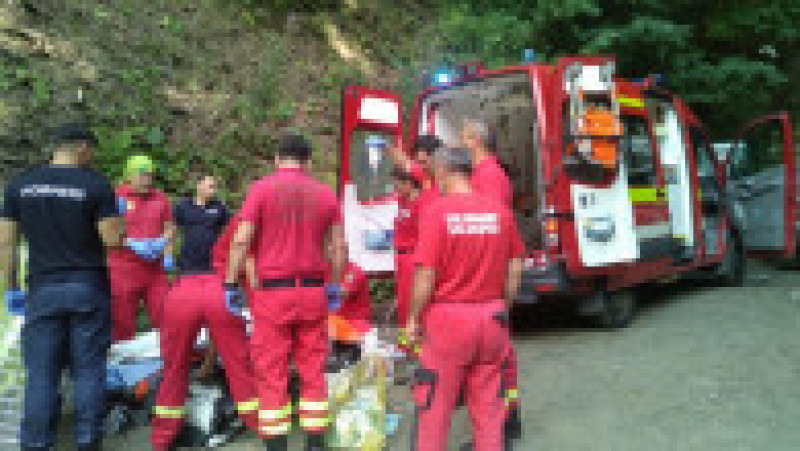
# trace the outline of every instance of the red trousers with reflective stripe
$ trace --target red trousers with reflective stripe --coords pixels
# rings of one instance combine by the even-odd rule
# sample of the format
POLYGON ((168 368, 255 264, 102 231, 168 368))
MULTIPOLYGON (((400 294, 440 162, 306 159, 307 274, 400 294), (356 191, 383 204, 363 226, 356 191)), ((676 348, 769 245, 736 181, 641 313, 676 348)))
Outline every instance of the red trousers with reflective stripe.
MULTIPOLYGON (((257 430, 257 395, 253 370, 250 358, 245 322, 228 311, 225 304, 222 277, 209 273, 208 275, 189 275, 180 277, 170 291, 165 302, 160 336, 162 356, 164 360, 164 373, 156 401, 156 414, 159 406, 174 410, 184 408, 187 395, 191 365, 191 359, 198 334, 202 327, 207 327, 211 338, 222 361, 234 401, 242 418, 251 429, 257 430)), ((152 444, 155 451, 165 450, 177 435, 183 422, 182 418, 155 415, 152 424, 152 444)))
POLYGON ((419 366, 413 391, 416 410, 413 433, 414 449, 420 451, 446 451, 452 413, 463 390, 473 429, 473 442, 477 451, 497 451, 503 449, 503 427, 505 419, 501 369, 510 342, 505 304, 500 300, 483 303, 472 304, 460 303, 432 303, 422 318, 423 336, 419 366))
POLYGON ((169 289, 168 277, 159 262, 134 261, 127 258, 108 257, 108 265, 111 293, 112 333, 114 342, 131 339, 135 335, 137 314, 140 302, 144 302, 151 324, 155 328, 159 328, 164 300, 169 289))
MULTIPOLYGON (((284 432, 274 432, 284 425, 284 415, 279 415, 279 419, 269 417, 285 409, 291 404, 288 392, 289 365, 292 360, 301 380, 300 395, 301 399, 300 412, 301 425, 323 417, 328 418, 327 407, 316 412, 304 411, 303 404, 327 404, 328 394, 325 376, 328 347, 327 315, 328 309, 323 287, 297 287, 293 288, 263 289, 256 290, 251 308, 253 316, 253 334, 251 338, 252 355, 257 375, 261 414, 261 437, 282 436, 284 432)), ((325 427, 303 427, 307 430, 317 433, 325 427)))
POLYGON ((414 272, 414 257, 412 252, 406 253, 398 253, 396 256, 396 293, 397 301, 398 323, 401 328, 405 328, 409 316, 411 296, 413 284, 414 272))
MULTIPOLYGON (((506 393, 506 397, 510 396, 509 392, 513 391, 515 394, 518 390, 517 379, 518 372, 516 354, 510 339, 506 353, 506 359, 504 363, 502 372, 503 378, 503 386, 506 393)), ((508 413, 517 408, 519 403, 517 399, 509 400, 508 399, 507 409, 508 413)))

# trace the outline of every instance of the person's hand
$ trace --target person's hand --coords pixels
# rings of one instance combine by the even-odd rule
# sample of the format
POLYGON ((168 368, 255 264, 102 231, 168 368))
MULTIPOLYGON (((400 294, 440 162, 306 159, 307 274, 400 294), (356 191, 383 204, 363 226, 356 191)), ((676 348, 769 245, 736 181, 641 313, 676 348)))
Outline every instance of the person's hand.
POLYGON ((245 297, 243 292, 238 284, 229 284, 224 284, 226 306, 229 312, 241 317, 244 305, 245 297))
POLYGON ((167 242, 166 238, 160 238, 150 239, 144 238, 140 239, 128 238, 125 241, 125 245, 130 249, 138 256, 146 260, 155 260, 159 258, 163 252, 167 242))
POLYGON ((18 316, 23 316, 25 313, 26 295, 26 291, 16 288, 5 290, 4 297, 7 310, 11 315, 18 316))
POLYGON ((171 272, 175 270, 174 260, 172 255, 170 254, 165 254, 163 260, 163 267, 166 272, 171 272))
POLYGON ((408 319, 405 331, 409 346, 411 349, 415 349, 419 344, 421 340, 421 331, 419 322, 418 318, 413 316, 408 319))
POLYGON ((140 257, 147 260, 151 260, 155 259, 151 256, 149 240, 143 239, 126 238, 124 243, 127 248, 131 250, 135 254, 140 257))
POLYGON ((328 302, 329 312, 335 312, 339 310, 341 306, 342 302, 342 289, 340 284, 331 283, 326 286, 326 294, 328 302))
POLYGON ((165 249, 168 242, 167 238, 163 237, 147 240, 150 242, 149 249, 150 254, 155 258, 163 254, 165 249))

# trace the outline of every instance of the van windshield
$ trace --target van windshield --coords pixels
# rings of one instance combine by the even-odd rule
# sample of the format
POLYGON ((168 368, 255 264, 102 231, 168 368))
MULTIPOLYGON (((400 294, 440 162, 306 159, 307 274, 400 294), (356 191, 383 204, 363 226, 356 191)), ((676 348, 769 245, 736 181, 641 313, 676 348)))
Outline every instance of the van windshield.
POLYGON ((484 121, 488 125, 494 137, 494 142, 491 146, 510 179, 513 189, 513 207, 521 233, 529 250, 539 248, 541 237, 540 198, 543 192, 540 186, 540 155, 539 138, 534 98, 530 80, 526 72, 486 77, 435 92, 423 100, 419 122, 419 134, 435 134, 447 145, 460 145, 460 132, 465 119, 484 121))

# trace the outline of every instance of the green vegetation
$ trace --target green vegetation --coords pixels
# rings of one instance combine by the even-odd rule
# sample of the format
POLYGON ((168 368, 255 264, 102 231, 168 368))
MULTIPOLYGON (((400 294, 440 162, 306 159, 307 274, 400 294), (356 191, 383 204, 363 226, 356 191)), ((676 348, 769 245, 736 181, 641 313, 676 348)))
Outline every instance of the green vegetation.
POLYGON ((208 169, 225 179, 224 197, 237 204, 246 183, 267 170, 278 135, 288 129, 303 130, 320 150, 315 168, 329 183, 335 180, 339 93, 346 83, 364 83, 403 92, 407 115, 414 95, 436 66, 480 58, 491 67, 519 62, 523 48, 535 48, 541 60, 552 61, 564 54, 598 52, 617 54, 621 73, 633 77, 665 72, 670 86, 687 100, 718 138, 729 137, 747 118, 779 109, 791 110, 800 118, 800 100, 796 81, 800 75, 800 28, 800 4, 792 0, 720 2, 637 0, 539 0, 533 3, 508 0, 399 0, 334 0, 297 2, 284 0, 131 0, 97 1, 12 0, 0 6, 0 148, 0 181, 22 167, 43 160, 48 128, 65 120, 87 120, 94 125, 102 146, 98 165, 112 177, 118 177, 124 157, 133 152, 147 152, 161 164, 160 182, 171 192, 186 192, 191 174, 208 169))

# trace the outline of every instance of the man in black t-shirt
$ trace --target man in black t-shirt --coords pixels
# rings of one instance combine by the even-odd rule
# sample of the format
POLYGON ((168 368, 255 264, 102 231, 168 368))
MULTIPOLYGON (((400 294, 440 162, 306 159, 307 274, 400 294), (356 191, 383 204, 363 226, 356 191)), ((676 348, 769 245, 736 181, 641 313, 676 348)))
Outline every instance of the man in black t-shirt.
POLYGON ((233 314, 227 307, 220 266, 212 270, 212 250, 230 217, 226 207, 214 198, 216 180, 213 176, 205 175, 199 178, 195 197, 182 200, 174 209, 174 220, 183 236, 179 261, 180 276, 175 280, 164 303, 160 328, 160 343, 164 369, 154 408, 151 429, 151 442, 153 451, 164 451, 172 449, 185 421, 187 389, 194 355, 194 344, 201 328, 207 328, 213 344, 206 356, 206 362, 213 362, 214 349, 218 350, 237 412, 251 430, 258 432, 258 403, 255 378, 250 360, 246 325, 241 316, 233 314))
POLYGON ((29 170, 12 179, 5 190, 0 215, 0 282, 9 288, 17 286, 12 277, 13 257, 20 233, 28 243, 29 253, 28 295, 25 307, 25 322, 22 338, 25 365, 27 373, 21 439, 22 450, 48 450, 54 448, 59 405, 58 389, 63 369, 68 366, 71 370, 75 388, 74 437, 78 451, 100 450, 105 405, 104 392, 106 355, 110 340, 109 290, 105 259, 105 248, 122 246, 122 227, 113 190, 103 175, 88 168, 96 143, 91 133, 83 127, 72 125, 61 128, 56 136, 56 144, 51 164, 29 170))
POLYGON ((216 180, 213 176, 206 174, 199 177, 194 197, 186 197, 179 202, 174 209, 174 219, 183 236, 178 261, 178 268, 182 274, 191 273, 211 273, 211 249, 230 219, 229 209, 215 197, 216 189, 216 180))

